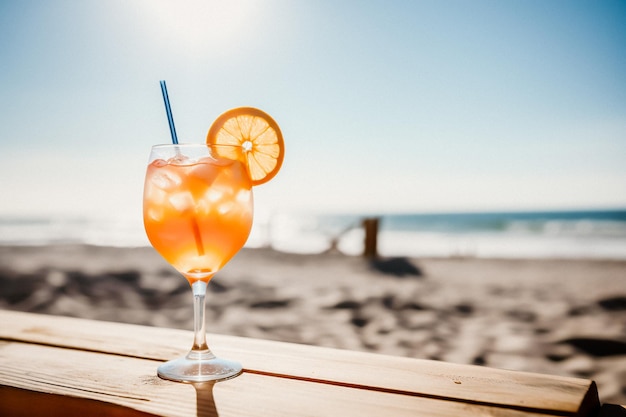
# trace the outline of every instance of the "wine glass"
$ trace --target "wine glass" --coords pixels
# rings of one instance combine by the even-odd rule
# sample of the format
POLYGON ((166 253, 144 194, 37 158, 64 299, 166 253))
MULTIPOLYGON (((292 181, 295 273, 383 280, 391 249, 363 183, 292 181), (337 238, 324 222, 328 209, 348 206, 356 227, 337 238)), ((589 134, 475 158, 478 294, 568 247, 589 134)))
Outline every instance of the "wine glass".
POLYGON ((222 380, 234 377, 243 372, 240 363, 218 358, 210 350, 206 342, 205 311, 205 298, 208 282, 243 246, 250 232, 253 216, 253 206, 252 183, 242 162, 215 157, 210 146, 202 144, 173 144, 169 145, 156 145, 152 147, 144 185, 143 206, 144 227, 151 244, 160 255, 188 280, 192 288, 194 303, 194 341, 191 349, 186 356, 166 362, 157 368, 160 378, 183 382, 198 382, 222 380))

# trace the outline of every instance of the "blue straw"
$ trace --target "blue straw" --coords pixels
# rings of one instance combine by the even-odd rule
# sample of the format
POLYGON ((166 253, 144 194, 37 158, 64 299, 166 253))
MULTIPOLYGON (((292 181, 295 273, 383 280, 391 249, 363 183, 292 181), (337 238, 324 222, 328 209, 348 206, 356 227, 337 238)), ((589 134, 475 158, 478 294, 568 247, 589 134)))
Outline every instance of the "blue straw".
POLYGON ((168 95, 167 90, 166 84, 164 80, 161 80, 160 83, 161 88, 168 120, 171 135, 173 144, 178 144, 178 141, 174 124, 174 122, 168 95))

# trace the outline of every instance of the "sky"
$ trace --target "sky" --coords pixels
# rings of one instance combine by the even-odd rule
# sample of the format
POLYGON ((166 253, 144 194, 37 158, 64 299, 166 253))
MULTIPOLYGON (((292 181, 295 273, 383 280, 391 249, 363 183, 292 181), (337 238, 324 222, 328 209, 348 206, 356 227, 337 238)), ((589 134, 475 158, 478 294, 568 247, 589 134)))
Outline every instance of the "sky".
POLYGON ((271 114, 280 126, 287 146, 282 170, 270 183, 254 188, 258 213, 294 210, 333 212, 409 212, 602 208, 626 208, 626 1, 569 1, 269 0, 190 1, 140 0, 0 0, 0 215, 43 215, 57 213, 140 217, 143 180, 150 146, 171 141, 158 80, 166 80, 180 142, 202 143, 213 120, 228 108, 254 106, 271 114))

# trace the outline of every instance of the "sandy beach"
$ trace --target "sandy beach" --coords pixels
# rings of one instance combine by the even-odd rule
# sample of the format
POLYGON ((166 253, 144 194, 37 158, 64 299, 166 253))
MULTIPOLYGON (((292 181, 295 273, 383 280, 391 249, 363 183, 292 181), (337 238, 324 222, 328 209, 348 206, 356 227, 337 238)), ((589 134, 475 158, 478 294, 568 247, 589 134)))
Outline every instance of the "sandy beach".
MULTIPOLYGON (((260 338, 437 360, 592 379, 598 383, 601 401, 626 405, 626 261, 593 260, 441 258, 421 259, 392 258, 372 261, 335 252, 306 255, 287 254, 268 249, 244 249, 212 281, 207 303, 207 326, 209 332, 260 338)), ((150 248, 119 248, 76 245, 67 245, 33 247, 0 246, 0 308, 5 309, 186 329, 192 328, 191 294, 187 282, 150 248)))

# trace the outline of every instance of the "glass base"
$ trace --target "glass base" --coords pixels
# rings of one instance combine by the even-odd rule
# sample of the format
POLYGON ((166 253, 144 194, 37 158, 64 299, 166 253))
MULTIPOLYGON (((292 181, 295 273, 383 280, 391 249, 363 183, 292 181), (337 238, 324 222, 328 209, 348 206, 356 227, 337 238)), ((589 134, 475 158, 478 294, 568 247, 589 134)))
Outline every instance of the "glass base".
POLYGON ((157 375, 161 378, 178 382, 187 382, 191 383, 196 382, 217 381, 229 379, 237 376, 243 372, 242 365, 236 362, 218 358, 209 352, 199 353, 192 351, 187 356, 173 360, 167 362, 158 367, 157 375))

